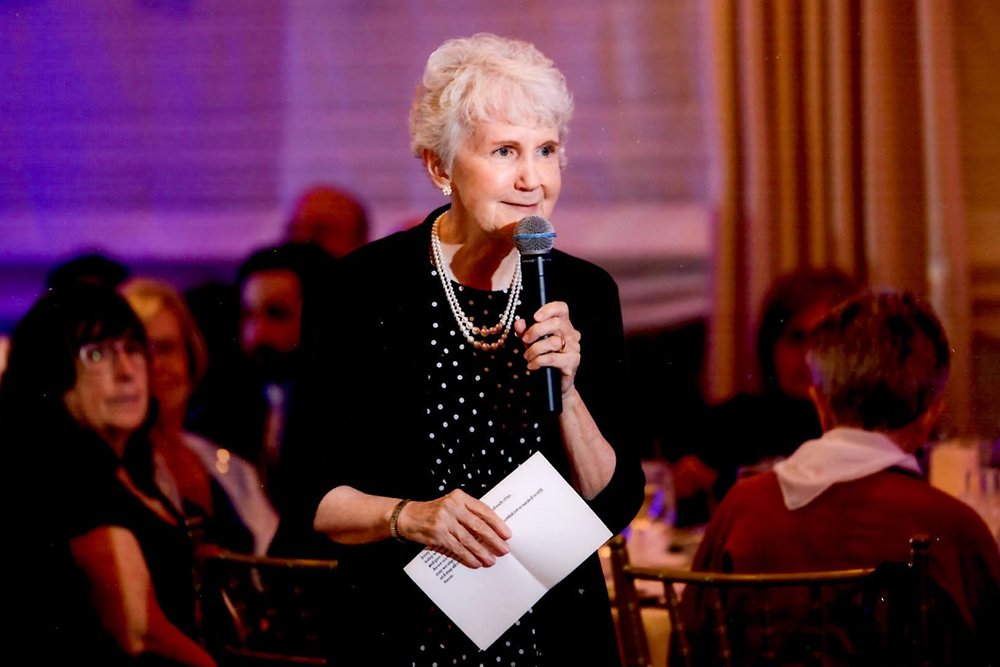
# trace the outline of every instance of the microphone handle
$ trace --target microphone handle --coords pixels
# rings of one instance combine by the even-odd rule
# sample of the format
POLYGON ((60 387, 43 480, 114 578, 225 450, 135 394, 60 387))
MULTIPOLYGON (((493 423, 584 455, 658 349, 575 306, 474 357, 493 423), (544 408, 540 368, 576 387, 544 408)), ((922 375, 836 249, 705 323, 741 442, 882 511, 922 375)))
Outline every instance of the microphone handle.
MULTIPOLYGON (((548 303, 545 272, 547 264, 550 260, 549 253, 522 256, 522 277, 523 285, 521 298, 526 308, 528 318, 542 306, 548 303)), ((543 404, 544 410, 551 414, 560 415, 562 411, 559 371, 551 367, 544 367, 544 387, 543 404)))

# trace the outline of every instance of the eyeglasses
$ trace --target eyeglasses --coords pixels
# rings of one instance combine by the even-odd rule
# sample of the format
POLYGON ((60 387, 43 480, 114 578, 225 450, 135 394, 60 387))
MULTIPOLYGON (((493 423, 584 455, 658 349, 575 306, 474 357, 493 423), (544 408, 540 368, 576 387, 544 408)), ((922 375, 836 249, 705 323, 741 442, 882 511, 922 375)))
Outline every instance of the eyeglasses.
POLYGON ((145 362, 146 356, 144 347, 138 342, 130 339, 117 339, 115 340, 106 340, 87 343, 80 347, 78 354, 81 362, 86 368, 97 370, 110 369, 116 357, 119 361, 127 356, 132 363, 145 362))

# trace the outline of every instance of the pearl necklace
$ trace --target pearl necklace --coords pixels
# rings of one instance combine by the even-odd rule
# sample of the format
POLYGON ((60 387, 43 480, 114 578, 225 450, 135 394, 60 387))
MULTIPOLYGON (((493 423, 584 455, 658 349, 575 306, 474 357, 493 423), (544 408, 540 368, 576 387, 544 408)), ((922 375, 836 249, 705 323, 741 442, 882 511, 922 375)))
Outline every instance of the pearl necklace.
POLYGON ((434 262, 453 315, 464 337, 475 349, 494 350, 504 346, 514 319, 513 314, 522 286, 520 261, 516 265, 509 289, 509 300, 499 322, 491 327, 483 327, 475 326, 472 320, 466 316, 455 294, 443 260, 439 231, 439 224, 444 214, 443 212, 433 223, 431 233, 431 248, 434 262), (476 339, 477 335, 483 339, 501 334, 497 341, 489 342, 476 339))

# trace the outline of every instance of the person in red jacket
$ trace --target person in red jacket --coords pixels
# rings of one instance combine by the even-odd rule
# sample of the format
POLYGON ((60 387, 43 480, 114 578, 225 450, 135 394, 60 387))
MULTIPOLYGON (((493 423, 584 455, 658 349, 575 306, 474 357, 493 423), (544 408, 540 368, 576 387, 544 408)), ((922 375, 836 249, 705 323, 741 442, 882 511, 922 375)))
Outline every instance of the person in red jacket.
MULTIPOLYGON (((930 306, 905 293, 863 294, 836 307, 813 332, 808 361, 813 381, 810 391, 824 434, 803 444, 772 471, 737 483, 715 513, 693 564, 696 570, 742 573, 793 572, 870 567, 886 562, 909 562, 909 538, 921 533, 931 536, 930 572, 935 599, 931 647, 941 664, 1000 664, 1000 646, 992 636, 1000 626, 1000 550, 980 517, 964 503, 928 485, 921 475, 914 453, 923 446, 943 408, 942 395, 949 371, 949 346, 944 330, 930 306)), ((874 664, 867 636, 858 616, 847 615, 828 644, 830 664, 874 664)), ((749 657, 737 664, 749 664, 755 649, 744 641, 753 615, 751 597, 730 597, 728 620, 734 654, 749 657)), ((692 586, 685 592, 684 611, 696 635, 705 624, 705 590, 692 586)), ((787 651, 806 650, 808 642, 794 639, 805 615, 792 612, 785 619, 790 638, 783 646, 787 651)))

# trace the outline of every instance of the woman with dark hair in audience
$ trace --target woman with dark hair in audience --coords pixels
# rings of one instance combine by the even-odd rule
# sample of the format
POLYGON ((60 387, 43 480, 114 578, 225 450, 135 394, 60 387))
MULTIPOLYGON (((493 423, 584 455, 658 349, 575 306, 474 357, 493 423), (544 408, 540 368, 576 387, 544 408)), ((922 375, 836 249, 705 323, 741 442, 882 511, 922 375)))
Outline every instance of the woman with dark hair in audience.
POLYGON ((128 664, 135 657, 157 664, 214 665, 213 660, 194 639, 194 593, 190 544, 183 522, 153 484, 148 431, 151 415, 148 381, 148 350, 142 326, 122 298, 109 288, 85 284, 49 291, 20 322, 13 334, 9 366, 0 393, 0 427, 12 477, 27 478, 32 483, 18 491, 11 528, 15 547, 21 550, 20 570, 13 579, 17 631, 10 636, 35 652, 31 659, 42 664, 59 664, 85 657, 101 665, 128 664))
POLYGON ((768 469, 775 461, 788 455, 804 442, 821 434, 819 421, 808 394, 811 379, 806 361, 809 334, 833 306, 857 292, 859 285, 842 271, 831 269, 801 269, 778 277, 765 296, 757 342, 760 392, 741 394, 707 410, 698 433, 698 442, 690 443, 689 454, 680 458, 673 467, 675 489, 680 500, 678 521, 687 524, 704 522, 708 517, 706 511, 722 498, 739 477, 768 469))

